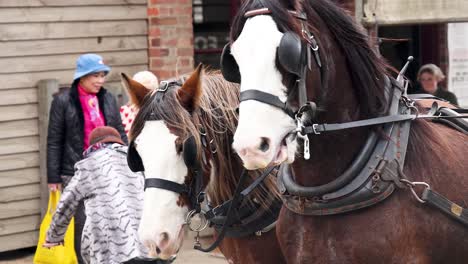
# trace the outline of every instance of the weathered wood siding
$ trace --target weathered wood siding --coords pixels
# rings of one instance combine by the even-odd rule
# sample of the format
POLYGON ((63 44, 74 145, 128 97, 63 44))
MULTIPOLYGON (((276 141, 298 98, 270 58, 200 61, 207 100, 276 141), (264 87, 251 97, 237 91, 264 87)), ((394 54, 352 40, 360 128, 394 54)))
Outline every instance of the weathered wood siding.
POLYGON ((468 21, 468 0, 409 0, 359 0, 356 2, 359 9, 362 4, 362 9, 357 12, 359 18, 362 14, 362 22, 369 24, 377 23, 381 25, 410 24, 431 23, 436 23, 459 22, 468 21))
POLYGON ((115 94, 122 93, 119 78, 120 71, 131 74, 148 68, 147 0, 9 0, 0 0, 0 252, 20 248, 36 245, 41 211, 41 188, 46 180, 46 176, 39 166, 45 157, 38 151, 46 145, 41 141, 45 135, 40 136, 39 121, 44 114, 44 108, 38 108, 39 102, 37 83, 42 79, 57 79, 61 86, 69 85, 72 80, 76 59, 81 54, 91 52, 103 55, 105 63, 112 67, 106 86, 115 94))

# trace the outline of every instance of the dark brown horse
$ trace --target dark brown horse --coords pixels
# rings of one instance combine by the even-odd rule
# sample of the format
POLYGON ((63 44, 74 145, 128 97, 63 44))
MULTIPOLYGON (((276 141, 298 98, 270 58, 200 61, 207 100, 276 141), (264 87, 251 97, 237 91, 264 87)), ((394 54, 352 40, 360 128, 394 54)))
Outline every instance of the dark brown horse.
MULTIPOLYGON (((289 134, 298 126, 293 116, 282 104, 295 108, 299 106, 297 82, 297 75, 306 81, 307 101, 317 102, 315 116, 303 121, 321 124, 330 123, 342 123, 379 117, 388 113, 390 102, 385 95, 385 81, 388 73, 386 63, 375 54, 363 29, 343 10, 328 0, 287 1, 247 0, 240 9, 231 29, 230 55, 222 64, 227 67, 224 77, 241 83, 241 97, 239 123, 234 138, 233 146, 248 169, 263 168, 271 164, 291 163, 294 182, 305 187, 321 186, 334 181, 348 169, 372 133, 377 130, 382 136, 381 126, 362 127, 307 135, 310 142, 311 156, 308 161, 302 157, 304 140, 289 134), (308 51, 298 45, 291 36, 286 37, 286 32, 294 32, 307 46, 308 51), (305 63, 307 74, 305 78, 300 66, 305 63), (297 59, 297 55, 306 56, 305 62, 297 59)), ((277 233, 283 253, 289 263, 468 263, 468 229, 440 212, 417 202, 408 189, 396 189, 387 199, 370 207, 334 215, 314 216, 298 214, 283 206, 278 223, 277 233)), ((403 173, 413 182, 425 182, 452 201, 463 207, 468 207, 468 136, 444 125, 422 120, 416 120, 411 123, 411 128, 403 173)), ((309 200, 298 196, 298 204, 306 204, 309 200)), ((319 204, 322 197, 314 197, 319 204)), ((421 189, 415 189, 420 196, 421 189)), ((397 141, 389 145, 399 145, 397 141)))
MULTIPOLYGON (((144 171, 147 182, 143 214, 139 230, 140 237, 143 243, 150 248, 157 257, 166 259, 177 252, 183 240, 182 228, 189 212, 194 206, 186 193, 180 194, 163 187, 157 188, 148 188, 148 180, 164 180, 180 186, 184 184, 190 188, 199 176, 190 164, 197 163, 201 165, 203 190, 206 186, 206 193, 211 206, 217 206, 232 198, 233 193, 242 171, 242 164, 231 148, 232 138, 237 122, 238 86, 228 82, 219 73, 213 72, 205 73, 200 65, 196 70, 184 83, 177 81, 166 83, 162 90, 151 93, 140 84, 123 75, 123 83, 128 89, 133 102, 135 102, 139 110, 131 129, 129 153, 129 164, 132 169, 144 171), (195 140, 195 146, 187 144, 191 137, 195 140), (141 160, 140 165, 134 165, 137 159, 141 160), (195 159, 199 161, 188 161, 187 159, 195 159)), ((237 238, 229 237, 224 238, 219 247, 221 251, 230 263, 285 263, 274 230, 264 232, 259 236, 253 234, 256 230, 248 235, 237 238)), ((279 196, 275 190, 274 179, 268 178, 264 185, 255 191, 244 204, 254 203, 268 211, 271 202, 279 196)), ((256 172, 252 172, 250 180, 256 176, 256 172)))

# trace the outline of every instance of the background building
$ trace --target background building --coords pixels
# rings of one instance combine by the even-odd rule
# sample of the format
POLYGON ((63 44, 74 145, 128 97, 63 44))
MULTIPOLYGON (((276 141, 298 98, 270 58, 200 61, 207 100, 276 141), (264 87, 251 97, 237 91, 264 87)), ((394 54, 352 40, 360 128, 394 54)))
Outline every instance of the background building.
POLYGON ((119 72, 124 72, 130 75, 142 70, 151 69, 161 80, 188 72, 193 69, 193 47, 192 0, 0 0, 0 252, 36 245, 41 216, 47 206, 48 192, 46 186, 45 152, 48 117, 48 111, 53 94, 58 91, 58 87, 69 86, 72 80, 76 59, 80 54, 92 52, 102 55, 106 64, 110 65, 112 69, 105 86, 121 100, 125 95, 120 84, 119 72))
MULTIPOLYGON (((242 0, 6 0, 0 0, 0 9, 0 252, 35 245, 41 216, 47 201, 45 166, 45 144, 48 109, 52 92, 51 83, 54 87, 70 85, 77 57, 82 53, 93 52, 101 54, 113 69, 107 85, 113 93, 125 97, 120 85, 119 72, 133 73, 150 68, 161 80, 190 72, 195 64, 202 62, 215 68, 219 66, 219 56, 229 37, 229 25, 242 0), (38 85, 42 79, 56 79, 56 82, 42 82, 40 89, 38 85)), ((468 42, 467 31, 468 26, 461 24, 448 25, 447 23, 468 21, 468 2, 464 0, 333 0, 350 11, 360 22, 364 24, 372 35, 380 39, 379 48, 381 53, 396 69, 400 69, 410 54, 416 58, 408 72, 409 78, 413 80, 418 69, 424 63, 434 63, 440 65, 451 81, 458 81, 456 91, 463 105, 468 106, 468 59, 466 49, 453 44, 468 42), (449 43, 453 50, 449 61, 449 43)))

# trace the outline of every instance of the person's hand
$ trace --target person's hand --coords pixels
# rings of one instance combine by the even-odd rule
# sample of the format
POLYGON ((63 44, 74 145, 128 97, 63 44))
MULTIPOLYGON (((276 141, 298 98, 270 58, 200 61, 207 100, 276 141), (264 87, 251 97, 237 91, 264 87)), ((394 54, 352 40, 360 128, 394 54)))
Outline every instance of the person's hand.
POLYGON ((50 191, 60 191, 62 188, 62 184, 60 183, 56 183, 52 184, 48 184, 48 187, 50 191))
POLYGON ((63 243, 58 242, 60 243, 53 242, 49 242, 45 241, 42 246, 46 248, 50 248, 61 245, 63 243))

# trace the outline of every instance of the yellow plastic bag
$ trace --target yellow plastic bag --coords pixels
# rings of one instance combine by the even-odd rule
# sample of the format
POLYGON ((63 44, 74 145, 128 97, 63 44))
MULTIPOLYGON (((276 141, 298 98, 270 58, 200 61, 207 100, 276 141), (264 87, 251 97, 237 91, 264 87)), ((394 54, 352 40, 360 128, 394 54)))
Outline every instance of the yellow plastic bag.
POLYGON ((53 191, 49 193, 49 199, 47 212, 41 224, 40 228, 39 239, 33 262, 36 264, 74 264, 78 263, 74 248, 74 219, 72 218, 65 234, 64 240, 64 244, 50 248, 46 248, 42 246, 45 241, 47 231, 52 221, 52 217, 55 211, 57 205, 60 199, 60 191, 53 191))

